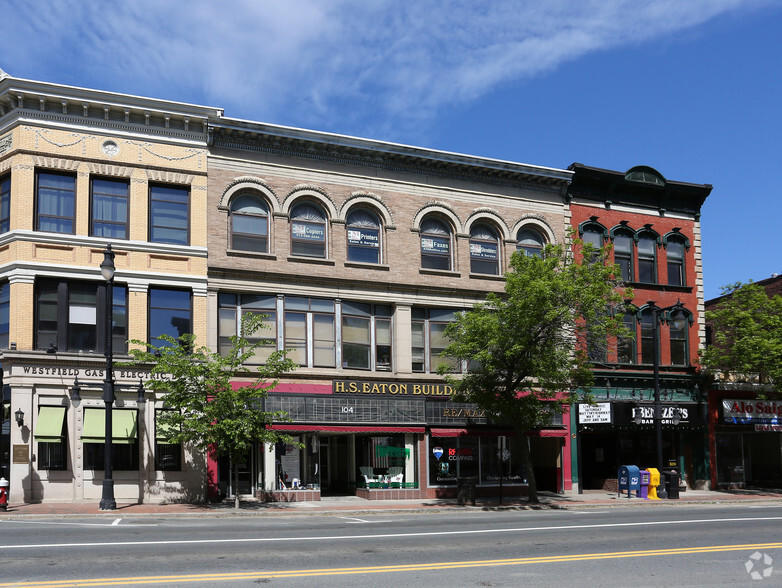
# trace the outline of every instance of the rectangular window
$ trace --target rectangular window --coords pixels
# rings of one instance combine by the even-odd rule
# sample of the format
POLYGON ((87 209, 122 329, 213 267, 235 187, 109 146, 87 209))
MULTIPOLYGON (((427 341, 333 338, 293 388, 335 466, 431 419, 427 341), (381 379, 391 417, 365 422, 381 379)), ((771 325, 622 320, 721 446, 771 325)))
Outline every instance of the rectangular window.
POLYGON ((687 327, 688 323, 685 319, 682 326, 678 328, 674 325, 674 321, 671 321, 669 327, 670 343, 671 361, 671 365, 680 366, 687 366, 689 363, 687 355, 687 327))
POLYGON ((129 212, 128 203, 129 183, 125 180, 96 179, 91 181, 91 225, 90 232, 91 236, 119 239, 128 239, 128 216, 129 212))
POLYGON ((64 406, 39 406, 38 417, 35 423, 34 436, 37 443, 37 453, 36 457, 38 470, 67 470, 67 432, 65 415, 67 410, 64 406))
POLYGON ((10 198, 11 178, 10 174, 0 178, 0 233, 4 233, 10 231, 10 198))
POLYGON ((615 263, 619 265, 621 272, 621 277, 622 281, 627 282, 633 281, 633 264, 632 253, 633 241, 632 237, 617 234, 614 238, 614 251, 615 263))
MULTIPOLYGON (((139 448, 137 430, 137 411, 133 409, 121 409, 113 408, 112 413, 112 466, 114 470, 123 471, 137 471, 139 467, 139 448)), ((84 422, 82 436, 84 452, 84 470, 103 470, 105 465, 105 408, 84 408, 84 422)))
POLYGON ((159 185, 150 185, 150 242, 187 245, 189 241, 189 188, 159 185))
MULTIPOLYGON (((636 352, 635 337, 629 336, 627 337, 619 337, 617 343, 617 360, 619 363, 632 364, 636 363, 636 352)), ((632 333, 636 333, 637 329, 637 324, 635 315, 631 313, 625 313, 623 317, 623 327, 632 333)))
POLYGON ((644 364, 653 364, 654 344, 654 318, 652 312, 647 311, 642 313, 641 318, 641 362, 644 364))
POLYGON ((336 367, 336 347, 334 301, 330 300, 303 298, 299 297, 286 297, 284 303, 284 331, 285 339, 284 348, 289 350, 288 357, 303 366, 316 367, 336 367))
POLYGON ((241 326, 241 318, 247 314, 260 314, 264 315, 261 328, 252 335, 246 337, 250 343, 261 342, 262 346, 256 348, 250 361, 254 363, 265 363, 273 352, 277 350, 277 327, 276 296, 262 296, 221 293, 219 297, 219 317, 218 324, 220 353, 226 355, 230 352, 232 345, 231 337, 237 335, 241 326))
POLYGON ((0 349, 7 349, 9 345, 10 319, 10 284, 7 282, 0 282, 0 349))
POLYGON ((166 412, 170 412, 165 409, 157 409, 155 415, 155 437, 156 441, 155 446, 155 469, 161 471, 181 471, 182 467, 182 444, 171 442, 170 435, 173 430, 173 426, 160 421, 159 417, 166 412))
POLYGON ((168 335, 176 339, 188 333, 192 333, 192 316, 191 293, 186 290, 179 290, 150 287, 149 292, 149 341, 159 345, 168 345, 164 341, 158 338, 162 335, 168 335))
POLYGON ((342 364, 344 368, 363 369, 370 369, 386 371, 391 369, 391 307, 386 305, 373 305, 350 302, 342 302, 342 364))
MULTIPOLYGON (((53 347, 61 351, 74 351, 103 352, 105 333, 105 283, 47 279, 36 281, 35 300, 35 319, 36 349, 49 349, 53 347)), ((113 312, 112 343, 114 352, 124 353, 127 348, 127 287, 116 284, 113 287, 113 312)))
POLYGON ((684 244, 676 241, 670 241, 667 245, 667 263, 668 285, 681 286, 685 285, 684 266, 684 244))
POLYGON ((75 186, 76 180, 75 175, 44 172, 37 172, 36 177, 36 230, 43 231, 73 234, 75 221, 75 186))
POLYGON ((412 368, 414 372, 421 372, 436 373, 439 364, 445 364, 449 367, 449 371, 458 372, 463 371, 461 363, 455 358, 439 356, 450 343, 450 341, 445 335, 445 330, 448 324, 454 321, 456 310, 448 309, 419 309, 413 308, 412 313, 412 368))
POLYGON ((640 237, 638 241, 639 282, 646 283, 657 283, 656 274, 655 239, 647 237, 640 237))

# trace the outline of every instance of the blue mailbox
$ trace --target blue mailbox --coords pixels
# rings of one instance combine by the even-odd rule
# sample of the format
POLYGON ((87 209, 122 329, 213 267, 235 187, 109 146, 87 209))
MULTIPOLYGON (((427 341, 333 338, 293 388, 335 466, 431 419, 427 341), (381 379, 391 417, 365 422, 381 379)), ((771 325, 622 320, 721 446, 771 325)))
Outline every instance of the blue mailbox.
POLYGON ((618 495, 621 495, 622 491, 627 490, 628 498, 632 497, 631 491, 640 492, 641 486, 641 478, 639 466, 629 465, 622 465, 618 471, 618 495))

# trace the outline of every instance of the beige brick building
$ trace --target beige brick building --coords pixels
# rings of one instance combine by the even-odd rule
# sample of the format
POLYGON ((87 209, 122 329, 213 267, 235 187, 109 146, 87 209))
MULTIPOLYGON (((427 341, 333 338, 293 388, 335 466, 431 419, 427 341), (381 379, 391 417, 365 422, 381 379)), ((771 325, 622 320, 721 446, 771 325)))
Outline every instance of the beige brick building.
MULTIPOLYGON (((524 493, 524 471, 513 448, 518 441, 467 407, 448 402, 448 389, 437 372, 443 329, 456 312, 484 299, 487 291, 501 291, 511 254, 521 248, 533 254, 542 244, 565 240, 568 206, 564 196, 570 172, 224 118, 213 122, 208 168, 208 334, 214 348, 236 331, 242 312, 266 312, 274 348, 287 349, 300 365, 267 400, 267 409, 288 410, 293 421, 277 426, 297 436, 305 447, 258 448, 240 468, 240 493, 262 495, 304 486, 306 494, 285 495, 285 499, 316 498, 322 494, 356 493, 367 498, 442 496, 454 495, 458 478, 475 477, 480 490, 495 494, 499 478, 496 454, 500 446, 512 449, 505 491, 524 493)), ((565 429, 556 428, 533 440, 541 487, 559 492, 569 488, 562 458, 568 441, 565 429)), ((215 478, 223 492, 233 493, 228 463, 221 463, 215 478)))
MULTIPOLYGON (((116 254, 113 299, 114 352, 119 361, 126 352, 128 339, 148 340, 162 332, 192 331, 203 340, 207 333, 207 131, 209 118, 221 114, 215 109, 17 79, 0 72, 0 345, 4 375, 3 408, 5 421, 0 452, 0 475, 10 480, 11 501, 96 501, 100 498, 103 473, 103 398, 106 283, 98 269, 108 243, 116 254)), ((155 416, 161 400, 146 392, 146 405, 138 404, 138 383, 149 376, 117 368, 114 427, 116 500, 121 501, 154 501, 180 499, 203 488, 202 458, 156 442, 155 416)))

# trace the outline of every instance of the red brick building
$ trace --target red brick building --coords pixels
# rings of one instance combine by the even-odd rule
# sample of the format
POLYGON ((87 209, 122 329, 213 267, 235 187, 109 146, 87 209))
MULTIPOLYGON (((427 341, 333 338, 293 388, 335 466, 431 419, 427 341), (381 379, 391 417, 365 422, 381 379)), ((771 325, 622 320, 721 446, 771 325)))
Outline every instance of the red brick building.
POLYGON ((654 404, 654 316, 660 315, 658 356, 663 460, 673 460, 689 486, 702 485, 708 478, 706 443, 705 401, 698 385, 697 353, 704 336, 700 210, 712 186, 666 180, 658 171, 641 165, 623 173, 574 164, 569 169, 575 173, 568 190, 570 223, 580 238, 597 246, 612 245, 612 258, 620 267, 623 281, 635 291, 631 306, 611 311, 624 313, 625 326, 636 334, 634 339, 588 350, 595 366, 595 385, 591 391, 598 407, 577 407, 572 412, 571 427, 578 432, 574 474, 582 488, 600 488, 615 477, 619 465, 631 464, 643 467, 658 467, 654 404), (680 302, 681 320, 673 321, 669 310, 680 302))

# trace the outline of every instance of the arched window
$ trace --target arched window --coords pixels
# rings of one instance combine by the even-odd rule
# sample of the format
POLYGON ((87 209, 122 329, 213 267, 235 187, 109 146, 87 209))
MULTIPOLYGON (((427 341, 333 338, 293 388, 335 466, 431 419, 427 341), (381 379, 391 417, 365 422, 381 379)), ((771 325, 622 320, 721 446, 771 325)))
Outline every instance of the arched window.
POLYGON ((251 194, 242 194, 233 199, 230 206, 230 219, 231 249, 238 250, 260 252, 267 252, 268 244, 268 208, 261 198, 251 194))
POLYGON ((451 232, 445 223, 436 219, 431 218, 425 220, 421 225, 420 237, 421 249, 421 267, 426 269, 451 270, 451 232))
POLYGON ((639 234, 637 243, 638 257, 638 281, 642 283, 657 283, 656 260, 656 247, 657 239, 655 235, 649 232, 639 234))
POLYGON ((640 316, 641 348, 641 363, 652 365, 654 360, 654 331, 655 327, 654 320, 654 312, 650 309, 646 308, 641 311, 640 316))
POLYGON ((470 254, 471 272, 474 273, 495 275, 499 275, 499 246, 497 234, 491 227, 485 224, 476 224, 471 228, 470 235, 470 254))
POLYGON ((320 208, 312 204, 301 204, 292 209, 291 216, 291 254, 296 255, 322 258, 326 258, 326 216, 320 208))
POLYGON ((347 241, 348 261, 378 264, 380 260, 380 224, 375 215, 364 209, 359 209, 350 212, 347 217, 347 241))
POLYGON ((623 327, 629 331, 629 335, 618 337, 617 344, 617 359, 618 363, 633 364, 637 362, 635 338, 637 331, 637 319, 635 313, 631 311, 624 312, 622 321, 623 327))
POLYGON ((526 256, 541 256, 545 242, 545 241, 538 231, 531 229, 521 229, 517 235, 517 250, 521 252, 526 256))
POLYGON ((678 366, 685 366, 689 365, 688 350, 688 329, 690 325, 691 315, 685 310, 679 310, 668 314, 667 319, 669 330, 670 345, 671 365, 678 366))
POLYGON ((668 239, 666 248, 667 256, 667 263, 668 285, 683 286, 686 284, 685 277, 685 241, 684 237, 674 236, 668 239))
POLYGON ((612 234, 614 247, 614 261, 620 268, 622 281, 627 282, 632 282, 634 278, 633 247, 634 243, 634 232, 630 229, 626 227, 626 221, 622 221, 622 226, 619 226, 612 230, 612 234))

